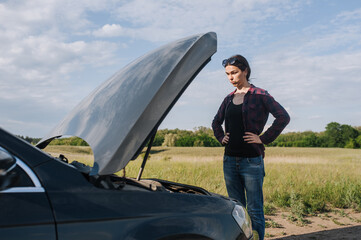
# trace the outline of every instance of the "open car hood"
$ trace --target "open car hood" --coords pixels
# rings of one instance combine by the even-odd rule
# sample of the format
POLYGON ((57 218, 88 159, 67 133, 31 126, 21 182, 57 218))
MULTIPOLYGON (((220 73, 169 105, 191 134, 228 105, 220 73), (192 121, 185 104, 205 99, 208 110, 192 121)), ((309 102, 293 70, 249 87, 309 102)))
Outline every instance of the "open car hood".
POLYGON ((217 51, 217 41, 215 32, 196 35, 170 43, 137 59, 119 71, 97 88, 78 105, 48 134, 36 145, 40 148, 45 148, 52 139, 65 135, 76 136, 85 140, 91 146, 94 156, 94 167, 96 174, 102 175, 115 173, 125 167, 131 159, 135 159, 180 96, 201 69, 209 62, 211 57, 217 51))

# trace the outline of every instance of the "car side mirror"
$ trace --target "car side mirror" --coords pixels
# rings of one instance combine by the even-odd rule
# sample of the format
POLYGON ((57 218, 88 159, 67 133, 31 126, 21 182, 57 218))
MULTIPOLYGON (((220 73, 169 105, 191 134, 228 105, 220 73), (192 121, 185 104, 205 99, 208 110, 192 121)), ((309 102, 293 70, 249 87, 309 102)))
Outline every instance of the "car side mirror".
POLYGON ((16 162, 15 158, 8 153, 1 149, 0 150, 0 191, 7 189, 14 185, 18 178, 17 179, 17 174, 13 171, 11 170, 14 170, 16 166, 16 162))

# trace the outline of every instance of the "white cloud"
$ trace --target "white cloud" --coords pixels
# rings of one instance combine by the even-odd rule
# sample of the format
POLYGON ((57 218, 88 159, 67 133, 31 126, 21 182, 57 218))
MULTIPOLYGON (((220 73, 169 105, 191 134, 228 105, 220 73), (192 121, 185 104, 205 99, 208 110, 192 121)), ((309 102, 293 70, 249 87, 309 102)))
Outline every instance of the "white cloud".
POLYGON ((118 24, 106 24, 100 29, 94 31, 93 34, 98 37, 114 37, 121 36, 123 33, 124 35, 124 29, 118 24))
POLYGON ((96 67, 113 64, 118 45, 110 42, 89 40, 73 40, 75 33, 68 30, 79 31, 85 26, 89 26, 89 22, 86 17, 86 10, 101 10, 106 6, 100 1, 93 1, 89 3, 85 1, 38 1, 7 2, 0 4, 0 73, 2 77, 0 92, 1 99, 39 98, 52 99, 57 103, 69 90, 69 82, 70 74, 81 71, 88 66, 96 67), (54 95, 54 91, 59 93, 54 95))
POLYGON ((282 22, 286 17, 295 13, 299 7, 298 2, 293 2, 280 0, 276 1, 265 0, 217 1, 193 1, 189 0, 183 1, 169 1, 163 0, 159 1, 151 0, 134 0, 120 5, 115 11, 115 15, 119 21, 130 26, 125 31, 129 37, 144 39, 150 41, 158 41, 162 42, 166 40, 184 37, 184 36, 200 32, 215 31, 224 37, 223 41, 230 42, 240 39, 246 35, 254 27, 263 24, 268 24, 266 20, 273 19, 277 19, 282 22))
POLYGON ((350 21, 361 20, 361 8, 357 9, 353 10, 355 11, 344 11, 337 15, 337 17, 331 22, 334 24, 344 23, 350 21))
POLYGON ((348 24, 342 25, 341 26, 339 20, 337 26, 331 25, 325 31, 321 25, 315 25, 306 29, 302 30, 294 35, 288 36, 284 39, 280 40, 280 45, 272 49, 268 49, 268 53, 256 55, 254 62, 258 71, 258 78, 264 80, 266 85, 282 91, 283 98, 293 101, 292 104, 303 105, 307 105, 315 104, 315 101, 324 101, 339 103, 348 102, 352 99, 357 98, 361 100, 357 92, 361 87, 361 67, 360 63, 361 55, 361 50, 359 44, 359 39, 361 39, 361 25, 355 28, 351 31, 348 24), (348 91, 348 94, 340 98, 340 95, 348 91))
MULTIPOLYGON (((361 25, 356 23, 361 19, 361 8, 350 11, 341 11, 327 22, 320 21, 289 30, 278 36, 279 26, 295 20, 308 4, 312 5, 313 1, 265 0, 229 0, 225 1, 205 0, 194 1, 158 0, 109 1, 97 0, 92 1, 82 0, 34 0, 32 1, 4 1, 0 3, 0 97, 1 107, 11 113, 12 126, 26 116, 17 114, 24 108, 41 109, 41 115, 50 110, 53 116, 56 110, 68 110, 70 104, 74 104, 74 99, 84 95, 95 86, 94 75, 99 74, 98 70, 109 78, 109 74, 105 69, 119 63, 119 58, 138 56, 145 49, 196 33, 212 31, 218 32, 218 52, 213 58, 213 62, 240 50, 249 54, 255 85, 265 88, 299 119, 305 119, 309 116, 320 116, 320 119, 327 119, 325 109, 321 114, 315 110, 307 116, 300 108, 326 108, 333 104, 339 108, 346 104, 353 103, 354 108, 343 114, 355 119, 361 112, 353 110, 359 106, 361 101, 358 91, 360 89, 361 25), (55 109, 42 109, 44 100, 55 109), (7 110, 6 105, 18 111, 7 110), (133 52, 127 48, 137 47, 133 52)), ((179 108, 189 107, 190 103, 197 102, 200 107, 197 114, 204 115, 205 121, 213 116, 225 94, 233 88, 228 83, 221 68, 215 67, 211 64, 197 78, 180 100, 179 108)), ((39 120, 29 113, 32 117, 30 129, 39 120)), ((0 125, 7 119, 3 114, 0 118, 0 125)), ((289 129, 297 129, 293 125, 289 129)))
MULTIPOLYGON (((9 45, 0 47, 2 54, 2 58, 0 62, 0 72, 7 75, 9 79, 5 80, 14 85, 13 95, 18 96, 15 84, 33 85, 33 88, 47 84, 51 86, 62 84, 61 79, 67 79, 70 73, 80 70, 88 65, 95 66, 99 66, 110 63, 114 57, 114 53, 117 48, 116 44, 104 42, 90 42, 78 41, 67 43, 58 41, 57 39, 45 36, 39 36, 37 37, 32 36, 16 41, 9 45)), ((0 92, 3 97, 7 93, 0 92)))
POLYGON ((2 113, 0 117, 0 125, 17 133, 24 131, 34 136, 38 136, 46 131, 51 124, 43 124, 47 121, 58 121, 64 112, 76 103, 74 99, 78 100, 92 89, 92 77, 90 73, 88 77, 79 78, 76 74, 82 72, 92 72, 97 68, 113 64, 117 58, 115 54, 119 46, 115 43, 78 37, 77 34, 93 26, 87 18, 88 11, 102 11, 108 6, 101 1, 73 1, 35 0, 33 1, 9 1, 0 3, 0 109, 2 113))

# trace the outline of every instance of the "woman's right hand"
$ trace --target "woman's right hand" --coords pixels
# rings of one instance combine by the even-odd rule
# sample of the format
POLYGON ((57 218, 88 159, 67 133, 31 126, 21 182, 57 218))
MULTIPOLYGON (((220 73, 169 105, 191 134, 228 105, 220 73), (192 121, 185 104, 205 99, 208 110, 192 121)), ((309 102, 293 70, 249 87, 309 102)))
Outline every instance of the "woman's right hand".
POLYGON ((222 140, 222 145, 224 145, 228 144, 229 140, 229 135, 231 134, 227 133, 226 134, 222 140))

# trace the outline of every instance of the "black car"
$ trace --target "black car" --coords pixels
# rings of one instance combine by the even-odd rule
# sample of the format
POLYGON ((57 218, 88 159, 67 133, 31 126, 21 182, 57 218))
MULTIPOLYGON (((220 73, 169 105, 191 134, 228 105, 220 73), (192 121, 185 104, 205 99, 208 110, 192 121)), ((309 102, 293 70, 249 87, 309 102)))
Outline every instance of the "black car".
POLYGON ((234 200, 207 191, 201 188, 158 179, 141 179, 141 175, 147 159, 154 137, 159 125, 180 96, 202 68, 209 62, 217 47, 216 33, 206 33, 185 38, 166 45, 132 62, 96 89, 86 98, 45 137, 35 147, 0 128, 0 239, 56 239, 60 240, 103 239, 253 239, 250 219, 244 207, 234 200), (57 158, 51 156, 41 150, 53 139, 64 135, 78 136, 88 142, 94 153, 94 165, 91 167, 75 161, 68 163, 66 158, 61 155, 57 158), (137 178, 120 177, 114 174, 125 167, 130 160, 137 158, 148 143, 141 170, 137 178))

